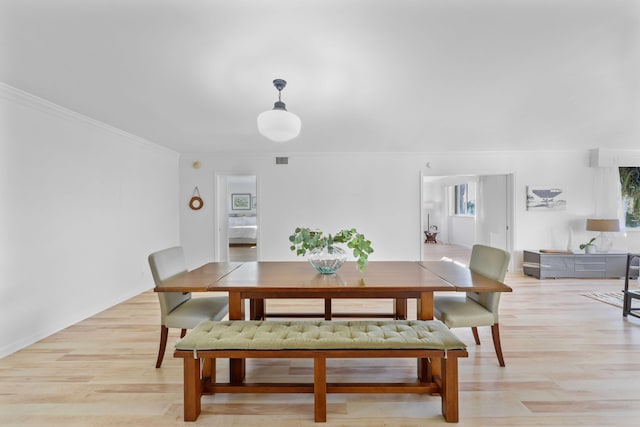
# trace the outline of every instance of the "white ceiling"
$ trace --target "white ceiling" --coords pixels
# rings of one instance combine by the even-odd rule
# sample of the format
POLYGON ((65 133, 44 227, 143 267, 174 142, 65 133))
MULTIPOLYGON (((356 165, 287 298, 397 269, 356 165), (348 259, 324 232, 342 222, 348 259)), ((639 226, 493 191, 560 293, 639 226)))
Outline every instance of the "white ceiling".
POLYGON ((246 0, 0 0, 0 81, 149 140, 182 152, 295 152, 350 151, 405 152, 471 150, 638 148, 640 139, 640 2, 636 0, 246 0), (256 115, 272 106, 278 95, 271 82, 276 77, 289 81, 281 96, 289 109, 303 120, 301 137, 280 145, 262 138, 256 130, 256 115))

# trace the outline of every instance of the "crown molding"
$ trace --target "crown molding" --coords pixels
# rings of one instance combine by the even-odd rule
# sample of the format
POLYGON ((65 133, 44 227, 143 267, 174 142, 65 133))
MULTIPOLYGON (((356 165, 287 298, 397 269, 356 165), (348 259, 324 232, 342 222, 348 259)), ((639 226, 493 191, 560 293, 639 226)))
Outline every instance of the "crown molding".
POLYGON ((51 115, 65 119, 78 121, 98 129, 104 132, 124 138, 143 147, 179 156, 178 152, 125 131, 52 102, 2 82, 0 82, 0 97, 5 99, 39 111, 51 115))

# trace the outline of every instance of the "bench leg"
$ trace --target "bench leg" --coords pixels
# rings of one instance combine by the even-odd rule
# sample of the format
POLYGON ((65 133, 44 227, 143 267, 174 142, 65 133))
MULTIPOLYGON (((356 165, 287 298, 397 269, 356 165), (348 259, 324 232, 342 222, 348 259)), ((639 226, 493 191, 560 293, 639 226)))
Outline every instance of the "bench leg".
POLYGON ((314 416, 315 422, 326 422, 326 395, 327 391, 326 374, 326 357, 314 357, 314 416))
POLYGON ((441 359, 441 392, 442 414, 447 422, 459 422, 458 393, 458 358, 449 356, 441 359))
POLYGON ((202 393, 200 377, 200 359, 190 358, 184 358, 184 421, 195 421, 198 417, 201 411, 201 399, 202 393))

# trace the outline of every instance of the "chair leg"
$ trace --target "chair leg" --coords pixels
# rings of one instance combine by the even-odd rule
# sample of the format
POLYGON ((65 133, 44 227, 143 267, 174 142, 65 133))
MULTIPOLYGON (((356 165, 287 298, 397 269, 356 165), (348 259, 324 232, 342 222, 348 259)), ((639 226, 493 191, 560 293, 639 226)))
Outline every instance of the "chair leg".
POLYGON ((496 323, 491 326, 492 334, 495 350, 499 363, 500 367, 505 367, 505 364, 502 352, 500 340, 499 329, 499 325, 496 323))
POLYGON ((472 327, 472 331, 476 345, 480 345, 481 344, 478 332, 477 327, 472 327))
POLYGON ((181 333, 180 337, 182 338, 186 335, 187 329, 183 329, 185 328, 181 329, 181 333))
POLYGON ((165 325, 161 325, 161 331, 159 348, 156 365, 156 368, 160 368, 162 363, 166 347, 167 340, 168 334, 168 329, 165 325))
POLYGON ((625 289, 623 296, 623 317, 627 317, 630 311, 631 301, 631 299, 626 290, 625 289))

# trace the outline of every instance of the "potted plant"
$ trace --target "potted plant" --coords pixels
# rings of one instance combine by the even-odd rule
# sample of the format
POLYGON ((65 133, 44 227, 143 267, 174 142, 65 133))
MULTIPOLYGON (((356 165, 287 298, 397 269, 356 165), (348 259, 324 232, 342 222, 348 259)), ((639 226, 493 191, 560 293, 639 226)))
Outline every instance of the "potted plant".
POLYGON ((316 270, 323 274, 333 274, 346 260, 347 256, 345 251, 335 244, 346 244, 347 247, 353 250, 353 254, 357 261, 358 269, 364 273, 368 259, 368 255, 374 251, 371 245, 371 241, 367 240, 364 235, 358 232, 355 228, 341 230, 334 235, 329 234, 325 235, 321 230, 311 230, 308 228, 297 227, 288 240, 292 243, 290 249, 300 256, 306 255, 309 252, 308 258, 310 262, 316 270))
POLYGON ((595 239, 597 238, 593 237, 586 243, 580 244, 579 247, 580 249, 585 251, 585 253, 595 253, 597 249, 597 247, 594 243, 595 239))

